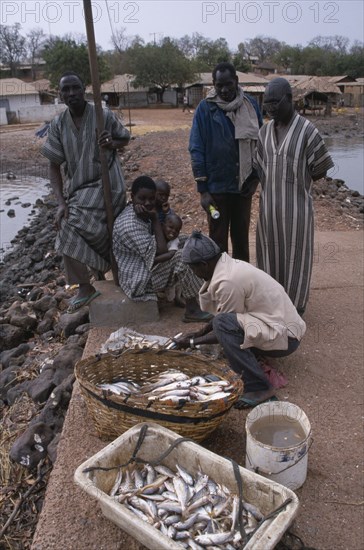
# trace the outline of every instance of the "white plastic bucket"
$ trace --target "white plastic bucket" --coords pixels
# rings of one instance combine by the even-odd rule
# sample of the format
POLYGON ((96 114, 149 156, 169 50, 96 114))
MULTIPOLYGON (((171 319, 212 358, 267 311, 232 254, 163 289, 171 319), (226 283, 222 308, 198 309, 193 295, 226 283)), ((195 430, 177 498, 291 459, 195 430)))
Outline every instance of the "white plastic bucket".
POLYGON ((272 401, 256 406, 248 415, 246 421, 246 431, 247 435, 246 450, 246 468, 266 477, 291 489, 295 490, 302 486, 307 476, 308 455, 308 451, 311 445, 311 428, 310 423, 305 413, 296 405, 288 402, 278 401, 272 401), (251 429, 256 421, 268 416, 269 424, 274 425, 275 418, 278 421, 283 417, 299 423, 305 435, 305 437, 296 444, 288 447, 276 447, 262 443, 252 435, 251 429))

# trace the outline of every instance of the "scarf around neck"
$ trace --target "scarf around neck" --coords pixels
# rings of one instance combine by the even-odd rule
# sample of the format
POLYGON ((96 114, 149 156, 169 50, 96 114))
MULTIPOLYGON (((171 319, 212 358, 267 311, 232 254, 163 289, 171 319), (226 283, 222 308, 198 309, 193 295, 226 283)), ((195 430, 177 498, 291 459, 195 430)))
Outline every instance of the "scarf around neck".
POLYGON ((234 100, 230 102, 223 101, 217 94, 215 89, 211 90, 206 97, 207 101, 216 103, 219 108, 224 111, 235 127, 235 137, 238 141, 239 147, 239 189, 241 190, 243 184, 252 171, 253 167, 253 161, 259 129, 259 126, 257 114, 252 104, 245 94, 240 86, 238 86, 238 91, 234 100))

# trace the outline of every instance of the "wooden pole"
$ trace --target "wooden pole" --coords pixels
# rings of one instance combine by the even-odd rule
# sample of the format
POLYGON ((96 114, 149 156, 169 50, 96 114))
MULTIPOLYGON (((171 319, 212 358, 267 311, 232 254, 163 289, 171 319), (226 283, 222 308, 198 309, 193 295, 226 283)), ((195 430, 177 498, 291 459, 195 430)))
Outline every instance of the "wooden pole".
MULTIPOLYGON (((89 60, 94 100, 96 115, 96 123, 98 135, 104 130, 104 119, 101 98, 99 73, 98 69, 95 37, 93 23, 92 9, 91 0, 83 0, 88 48, 89 60)), ((105 152, 101 146, 99 151, 101 166, 101 173, 108 230, 110 242, 110 261, 115 285, 119 286, 118 277, 118 272, 116 262, 112 250, 112 234, 114 218, 108 163, 105 152)))

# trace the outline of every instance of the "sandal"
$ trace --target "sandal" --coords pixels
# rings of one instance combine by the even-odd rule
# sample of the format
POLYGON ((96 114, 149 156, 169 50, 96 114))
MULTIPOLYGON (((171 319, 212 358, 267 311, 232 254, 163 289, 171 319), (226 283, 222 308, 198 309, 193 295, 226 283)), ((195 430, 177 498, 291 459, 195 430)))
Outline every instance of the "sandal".
POLYGON ((84 306, 88 305, 90 302, 101 294, 99 291, 96 291, 90 295, 83 298, 79 298, 72 301, 71 302, 67 310, 67 313, 71 314, 77 311, 84 306))
POLYGON ((244 409, 253 408, 263 403, 278 401, 278 399, 276 396, 272 396, 269 398, 261 400, 254 400, 246 398, 242 394, 237 400, 234 404, 233 407, 240 410, 240 409, 244 409))

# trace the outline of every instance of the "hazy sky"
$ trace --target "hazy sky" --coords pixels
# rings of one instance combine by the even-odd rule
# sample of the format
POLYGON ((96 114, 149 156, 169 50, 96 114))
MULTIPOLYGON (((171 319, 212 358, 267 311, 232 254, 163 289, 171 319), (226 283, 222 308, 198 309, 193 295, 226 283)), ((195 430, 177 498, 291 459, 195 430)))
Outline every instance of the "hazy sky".
MULTIPOLYGON (((127 36, 140 35, 146 42, 155 41, 167 36, 176 38, 198 32, 211 39, 226 38, 231 49, 236 49, 238 43, 258 35, 271 36, 292 45, 297 44, 305 45, 314 37, 318 35, 326 36, 337 35, 347 36, 351 41, 358 40, 363 41, 364 2, 360 0, 338 0, 334 1, 318 0, 281 1, 275 0, 234 1, 164 0, 145 0, 129 1, 107 0, 92 0, 96 41, 104 49, 112 49, 110 38, 114 30, 125 26, 127 36)), ((0 7, 2 24, 11 25, 17 22, 21 24, 23 34, 36 27, 41 27, 46 34, 62 36, 66 33, 79 33, 86 34, 83 13, 83 2, 79 0, 2 0, 0 7)))

